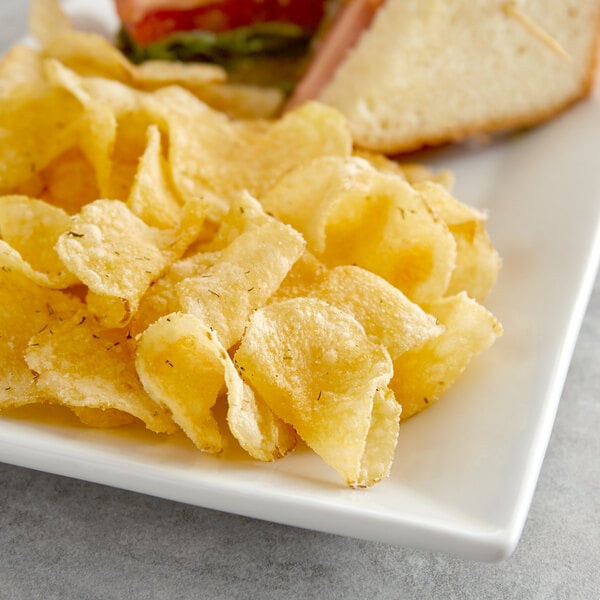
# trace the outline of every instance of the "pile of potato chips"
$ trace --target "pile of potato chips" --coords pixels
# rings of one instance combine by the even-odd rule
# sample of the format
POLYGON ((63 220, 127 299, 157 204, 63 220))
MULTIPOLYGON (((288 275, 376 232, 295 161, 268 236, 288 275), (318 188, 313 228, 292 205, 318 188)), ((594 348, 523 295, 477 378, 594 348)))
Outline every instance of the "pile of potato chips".
POLYGON ((268 92, 229 86, 215 67, 162 64, 130 65, 108 42, 93 34, 75 31, 54 0, 33 2, 31 25, 40 48, 14 47, 0 65, 0 409, 40 403, 65 405, 89 426, 108 427, 143 422, 148 429, 165 434, 182 430, 200 450, 218 455, 231 435, 254 458, 268 462, 290 453, 300 437, 352 487, 367 487, 389 475, 401 421, 429 406, 457 379, 475 355, 489 347, 502 331, 498 321, 480 304, 496 279, 500 261, 487 236, 484 215, 452 198, 450 176, 355 150, 344 119, 330 108, 312 102, 274 121, 263 118, 274 106, 268 92))

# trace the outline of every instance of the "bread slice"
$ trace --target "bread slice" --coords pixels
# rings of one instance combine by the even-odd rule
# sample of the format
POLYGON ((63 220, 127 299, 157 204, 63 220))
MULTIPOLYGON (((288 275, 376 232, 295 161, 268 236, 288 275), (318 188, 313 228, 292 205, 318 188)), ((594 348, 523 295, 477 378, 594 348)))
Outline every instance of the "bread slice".
POLYGON ((600 0, 387 0, 319 96, 320 100, 339 109, 348 119, 357 145, 391 154, 463 139, 473 135, 533 125, 550 118, 591 92, 594 83, 600 30, 600 0))

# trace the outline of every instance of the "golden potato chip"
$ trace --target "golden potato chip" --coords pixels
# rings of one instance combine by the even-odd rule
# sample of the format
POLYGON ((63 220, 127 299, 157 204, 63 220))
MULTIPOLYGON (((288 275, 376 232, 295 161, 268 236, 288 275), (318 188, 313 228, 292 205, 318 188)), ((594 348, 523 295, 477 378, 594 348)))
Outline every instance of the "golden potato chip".
POLYGON ((133 185, 130 192, 127 204, 131 211, 149 225, 160 228, 172 228, 178 226, 181 220, 181 208, 180 203, 170 184, 167 174, 168 168, 162 152, 161 134, 157 126, 153 125, 147 129, 147 146, 139 162, 133 185))
POLYGON ((79 135, 78 142, 81 149, 95 168, 97 184, 102 195, 109 194, 109 182, 112 165, 110 159, 117 133, 117 120, 110 106, 90 95, 85 89, 81 82, 81 78, 56 60, 45 60, 44 68, 50 82, 70 93, 80 102, 83 112, 79 122, 79 135))
POLYGON ((133 415, 119 410, 110 408, 106 409, 83 407, 72 407, 71 410, 80 420, 84 424, 90 427, 99 428, 109 428, 120 427, 133 424, 139 421, 133 415))
POLYGON ((32 336, 48 327, 49 320, 56 311, 61 314, 74 314, 80 307, 80 301, 66 294, 38 286, 19 271, 2 266, 0 273, 0 409, 19 406, 43 400, 45 396, 35 385, 36 374, 31 371, 24 359, 24 354, 32 336))
POLYGON ((501 263, 499 255, 492 245, 485 227, 486 216, 479 211, 460 202, 451 196, 443 186, 429 181, 415 185, 415 188, 424 195, 425 200, 448 226, 456 242, 457 248, 456 264, 446 294, 455 295, 463 291, 479 302, 483 301, 496 281, 501 263))
POLYGON ((18 185, 29 180, 34 173, 48 165, 52 160, 77 143, 79 135, 79 118, 83 112, 78 101, 65 91, 48 84, 44 86, 35 81, 28 85, 20 86, 10 94, 0 98, 0 162, 0 194, 12 193, 18 185))
POLYGON ((78 279, 67 270, 54 248, 59 236, 68 230, 70 225, 69 215, 61 209, 39 200, 22 196, 0 196, 0 265, 21 270, 24 274, 40 285, 57 288, 64 288, 77 283, 78 279))
POLYGON ((355 148, 352 155, 361 158, 369 162, 374 168, 383 173, 390 174, 397 176, 406 181, 407 179, 403 169, 398 162, 395 161, 388 157, 376 152, 374 152, 360 148, 355 148))
POLYGON ((266 213, 260 202, 250 195, 246 190, 232 197, 229 208, 227 212, 220 221, 218 229, 216 233, 208 243, 204 245, 204 250, 209 251, 217 251, 221 250, 228 245, 236 238, 247 230, 261 226, 273 220, 273 218, 266 213))
POLYGON ((353 315, 364 328, 371 340, 386 347, 391 357, 395 358, 408 350, 422 346, 426 341, 441 334, 443 330, 434 317, 425 313, 419 306, 407 299, 402 292, 377 275, 356 266, 340 266, 327 271, 320 276, 308 294, 326 301, 327 303, 353 315))
POLYGON ((387 470, 398 432, 398 419, 389 419, 383 407, 378 408, 379 414, 373 422, 374 397, 388 401, 391 397, 386 387, 392 375, 392 362, 386 350, 368 339, 363 328, 351 315, 314 298, 298 298, 272 304, 254 312, 234 359, 244 376, 275 414, 295 428, 301 438, 352 486, 368 486, 387 470), (366 445, 374 440, 381 455, 374 455, 366 445), (387 464, 384 468, 375 467, 376 474, 368 470, 378 462, 387 464), (380 436, 390 436, 384 443, 380 436), (370 436, 372 421, 375 428, 370 436))
POLYGON ((62 10, 58 0, 30 0, 29 21, 28 25, 30 34, 43 46, 55 37, 68 33, 74 29, 70 20, 62 10))
POLYGON ((223 440, 216 421, 211 411, 222 387, 226 387, 229 406, 227 419, 231 430, 242 446, 254 457, 261 460, 273 460, 287 453, 295 443, 295 436, 292 431, 275 417, 267 407, 262 407, 248 387, 244 385, 228 355, 212 331, 191 314, 174 313, 161 318, 148 328, 139 338, 136 362, 138 372, 146 390, 155 400, 169 409, 174 419, 199 449, 216 454, 223 449, 223 440))
POLYGON ((245 190, 259 199, 288 170, 314 157, 326 155, 349 155, 351 148, 351 139, 344 120, 338 113, 329 108, 316 104, 309 104, 289 113, 286 117, 264 129, 231 120, 200 102, 192 95, 179 88, 164 88, 145 98, 145 109, 169 132, 169 157, 174 183, 183 199, 211 195, 214 200, 214 213, 210 217, 218 221, 227 211, 230 198, 245 190))
POLYGON ((263 195, 287 172, 315 158, 326 156, 334 156, 345 157, 350 155, 352 148, 352 140, 346 121, 340 113, 324 105, 314 102, 309 102, 288 113, 281 119, 277 120, 251 151, 249 155, 251 162, 246 164, 247 189, 256 197, 262 200, 263 195))
POLYGON ((412 185, 428 182, 437 183, 450 192, 454 186, 454 175, 449 169, 442 169, 436 173, 424 165, 416 163, 400 163, 400 167, 407 181, 412 185))
POLYGON ((106 39, 97 34, 75 30, 69 18, 62 10, 59 0, 32 0, 29 13, 29 29, 31 34, 40 45, 45 55, 58 60, 66 66, 84 75, 98 75, 122 81, 130 81, 130 63, 118 49, 106 39))
POLYGON ((197 316, 202 322, 215 330, 217 337, 226 349, 239 341, 247 320, 253 310, 263 305, 279 286, 291 267, 304 251, 304 241, 298 232, 274 219, 261 226, 247 231, 236 238, 221 253, 218 261, 199 276, 186 279, 177 285, 181 305, 185 311, 197 316))
POLYGON ((292 267, 276 292, 270 299, 270 302, 274 302, 309 295, 314 288, 319 277, 325 273, 327 269, 314 255, 307 251, 305 251, 292 267))
POLYGON ((212 453, 220 453, 223 448, 223 440, 217 423, 211 411, 224 384, 223 367, 218 348, 201 328, 197 320, 193 316, 174 313, 159 319, 144 331, 137 343, 136 368, 145 390, 156 402, 167 409, 174 420, 199 449, 212 453))
POLYGON ((246 157, 243 151, 236 142, 232 124, 224 114, 218 113, 199 101, 191 94, 180 88, 169 86, 143 98, 143 109, 160 127, 168 132, 168 161, 174 186, 183 200, 205 197, 211 199, 214 205, 208 216, 218 222, 228 210, 228 202, 222 191, 244 188, 235 182, 240 176, 237 168, 246 157))
POLYGON ((37 373, 35 385, 39 392, 66 406, 102 409, 116 409, 130 414, 144 422, 147 428, 156 432, 173 433, 176 428, 167 413, 145 393, 136 374, 133 357, 126 341, 127 333, 122 330, 109 330, 98 327, 92 316, 82 311, 71 317, 67 317, 55 310, 47 319, 46 325, 33 336, 26 350, 25 357, 28 367, 37 373))
POLYGON ((160 276, 174 258, 167 248, 175 242, 172 233, 150 227, 133 214, 122 201, 98 200, 85 206, 79 214, 72 217, 70 230, 59 237, 56 247, 59 255, 64 263, 90 290, 88 304, 93 304, 93 312, 106 327, 124 326, 135 312, 141 298, 152 282, 160 276))
POLYGON ((44 169, 36 175, 39 182, 39 187, 28 195, 38 196, 47 202, 64 210, 71 215, 79 212, 84 205, 91 202, 100 197, 100 192, 98 188, 94 167, 79 147, 73 147, 57 157, 44 169))
POLYGON ((29 87, 36 83, 42 87, 45 85, 45 74, 43 68, 42 60, 39 53, 36 49, 23 45, 18 45, 11 48, 0 60, 0 98, 13 94, 18 87, 24 85, 29 87))
POLYGON ((307 242, 307 248, 329 267, 347 264, 355 264, 381 276, 397 287, 413 301, 418 303, 441 297, 447 288, 455 262, 456 244, 445 223, 439 219, 411 186, 398 177, 378 172, 366 161, 357 157, 322 157, 293 170, 280 180, 262 200, 266 210, 293 226, 303 234, 307 242))
POLYGON ((370 425, 365 445, 365 450, 361 460, 359 480, 358 487, 368 487, 388 477, 394 458, 398 434, 398 425, 402 411, 401 406, 396 400, 392 390, 385 388, 377 388, 373 400, 373 408, 370 425))
POLYGON ((420 348, 406 352, 394 360, 394 374, 390 386, 403 408, 402 419, 404 420, 425 409, 438 399, 442 393, 452 385, 476 355, 490 347, 502 331, 501 325, 490 312, 463 292, 455 296, 444 298, 424 306, 424 310, 436 317, 446 329, 441 335, 428 341, 420 348))
POLYGON ((203 252, 194 254, 173 263, 163 276, 154 284, 150 287, 142 298, 137 311, 133 316, 129 327, 133 337, 141 333, 150 325, 159 318, 168 314, 180 311, 181 305, 176 287, 178 283, 186 279, 200 275, 216 262, 221 254, 203 252))
POLYGON ((297 436, 294 428, 282 421, 240 376, 235 366, 228 355, 224 355, 225 361, 225 375, 228 391, 228 399, 227 422, 230 430, 243 449, 252 457, 258 460, 269 462, 282 458, 294 449, 297 443, 297 436))

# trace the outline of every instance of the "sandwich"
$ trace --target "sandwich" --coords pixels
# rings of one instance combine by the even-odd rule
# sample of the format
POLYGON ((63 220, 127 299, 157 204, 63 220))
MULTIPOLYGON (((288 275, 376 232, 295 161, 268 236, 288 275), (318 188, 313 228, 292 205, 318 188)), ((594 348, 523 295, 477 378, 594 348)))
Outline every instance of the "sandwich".
MULTIPOLYGON (((257 66, 260 53, 274 63, 279 55, 289 65, 275 76, 286 81, 289 109, 313 98, 336 108, 346 116, 357 146, 390 154, 405 152, 511 129, 529 127, 548 120, 591 93, 594 86, 600 34, 600 0, 354 0, 327 2, 284 0, 117 0, 126 35, 135 40, 133 59, 170 58, 149 51, 152 44, 174 49, 176 37, 205 36, 208 19, 197 21, 193 18, 194 11, 212 11, 215 23, 209 36, 253 40, 253 32, 279 33, 277 45, 271 37, 261 51, 224 65, 235 77, 236 63, 257 66), (135 26, 151 18, 170 22, 159 36, 146 43, 135 26), (242 5, 257 18, 227 19, 242 5), (123 6, 144 5, 144 10, 126 12, 123 6), (175 30, 186 19, 190 20, 181 34, 175 30), (175 14, 182 19, 168 21, 175 14)), ((258 67, 255 83, 264 84, 268 80, 258 67)), ((245 82, 251 80, 252 67, 243 69, 245 82)), ((185 60, 181 52, 175 59, 185 60)))
POLYGON ((326 20, 326 0, 116 0, 116 9, 122 24, 118 37, 118 45, 132 62, 139 63, 148 60, 202 61, 218 64, 227 70, 231 82, 280 87, 289 93, 300 75, 310 45, 318 30, 326 20))

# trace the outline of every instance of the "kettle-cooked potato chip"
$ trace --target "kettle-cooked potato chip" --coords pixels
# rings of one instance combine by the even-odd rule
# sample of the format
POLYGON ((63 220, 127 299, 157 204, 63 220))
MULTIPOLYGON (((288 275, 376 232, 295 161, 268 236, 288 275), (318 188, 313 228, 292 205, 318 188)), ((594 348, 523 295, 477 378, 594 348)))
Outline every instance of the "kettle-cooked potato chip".
POLYGON ((192 314, 173 313, 159 319, 142 334, 138 343, 136 363, 139 375, 147 392, 158 402, 169 409, 174 419, 199 449, 218 454, 223 448, 223 440, 216 420, 211 411, 222 387, 226 387, 229 406, 227 419, 231 430, 242 446, 255 458, 262 460, 273 460, 286 454, 295 444, 295 435, 293 431, 273 415, 270 410, 259 401, 242 381, 225 350, 212 331, 192 314))
POLYGON ((26 183, 19 192, 42 199, 56 207, 61 208, 71 215, 79 212, 84 205, 92 202, 101 196, 94 167, 79 147, 74 146, 51 161, 46 168, 35 174, 31 181, 26 183), (27 184, 33 186, 28 188, 27 184))
POLYGON ((137 418, 130 414, 117 409, 105 409, 85 407, 70 407, 72 411, 79 419, 82 423, 90 427, 99 428, 110 428, 121 427, 139 422, 137 418))
POLYGON ((35 385, 36 373, 32 373, 24 358, 24 354, 33 336, 47 328, 52 315, 57 311, 62 315, 75 314, 81 307, 79 300, 61 292, 40 287, 19 271, 3 265, 0 270, 0 408, 15 407, 43 400, 45 396, 35 385))
POLYGON ((0 194, 11 194, 17 186, 30 179, 32 174, 48 165, 52 160, 77 143, 79 135, 79 119, 82 113, 81 107, 77 100, 64 90, 48 84, 40 85, 39 81, 35 80, 29 84, 20 86, 8 95, 0 98, 0 172, 0 194))
POLYGON ((394 361, 394 375, 390 384, 403 408, 402 419, 405 420, 428 407, 438 399, 442 393, 450 387, 463 372, 475 356, 490 347, 502 333, 502 328, 499 322, 489 311, 462 292, 455 296, 444 298, 424 306, 425 310, 436 317, 445 326, 445 331, 439 336, 428 341, 421 347, 404 353, 394 361))
POLYGON ((379 172, 365 160, 357 157, 323 157, 303 165, 284 176, 262 200, 266 210, 299 230, 306 237, 308 250, 312 252, 329 267, 347 264, 355 264, 381 276, 397 287, 413 301, 419 303, 443 296, 448 284, 455 264, 456 244, 445 223, 437 217, 413 188, 399 177, 379 172))
POLYGON ((166 160, 163 156, 160 130, 154 124, 147 129, 147 145, 143 155, 141 156, 128 199, 127 204, 131 211, 143 220, 146 224, 160 228, 175 228, 181 223, 181 205, 169 182, 166 160))
MULTIPOLYGON (((274 122, 263 130, 242 122, 237 122, 199 102, 193 95, 177 87, 164 88, 145 98, 145 109, 164 125, 169 134, 169 156, 174 182, 183 198, 196 197, 212 194, 216 199, 228 199, 245 190, 259 199, 287 171, 313 158, 330 155, 347 156, 351 150, 351 140, 344 120, 338 113, 327 107, 310 103, 286 115, 282 120, 274 122)), ((215 199, 215 218, 220 219, 225 213, 228 206, 227 201, 220 207, 215 199)))
POLYGON ((90 289, 94 299, 94 314, 108 327, 124 326, 130 319, 145 291, 165 270, 173 258, 168 250, 169 245, 175 243, 171 232, 167 232, 150 227, 137 217, 120 201, 98 200, 85 206, 79 214, 72 217, 70 230, 59 236, 56 248, 64 264, 90 289))
POLYGON ((423 194, 425 200, 442 219, 447 225, 456 242, 457 248, 456 263, 446 294, 450 296, 465 291, 471 297, 482 303, 497 279, 501 261, 498 253, 492 245, 485 227, 486 216, 481 212, 458 201, 442 186, 433 182, 421 182, 413 187, 423 194))
POLYGON ((18 269, 35 282, 46 287, 65 288, 78 282, 77 276, 69 273, 54 248, 59 236, 70 228, 70 218, 66 212, 43 201, 23 196, 0 196, 0 266, 18 269))
POLYGON ((26 350, 25 357, 28 367, 36 373, 35 386, 39 392, 65 406, 104 409, 116 409, 130 414, 144 422, 149 429, 156 432, 172 433, 177 430, 168 414, 145 393, 136 374, 133 357, 126 341, 127 332, 120 330, 108 330, 97 326, 92 316, 82 311, 69 318, 56 310, 48 316, 46 325, 33 336, 26 350))
POLYGON ((170 412, 173 419, 199 449, 211 453, 220 453, 223 448, 223 442, 217 421, 211 411, 224 384, 223 366, 218 350, 210 336, 200 330, 194 317, 180 313, 173 313, 159 319, 141 334, 137 344, 136 368, 145 390, 155 401, 170 412))
POLYGON ((263 225, 243 233, 221 252, 218 261, 198 276, 184 280, 177 287, 180 303, 185 311, 195 315, 204 323, 215 330, 218 338, 225 348, 229 348, 240 339, 248 318, 253 310, 265 304, 270 296, 275 292, 296 260, 300 257, 304 249, 304 241, 298 232, 274 219, 263 225))
POLYGON ((397 437, 400 406, 396 405, 390 420, 387 406, 378 408, 378 416, 373 420, 374 399, 385 402, 392 398, 386 387, 392 375, 392 362, 384 347, 370 341, 361 325, 350 315, 318 299, 298 298, 272 304, 254 312, 234 359, 243 374, 277 416, 294 427, 301 438, 351 485, 356 487, 370 485, 389 469, 397 437), (377 448, 366 448, 373 441, 377 448), (369 469, 377 463, 376 473, 369 469))
POLYGON ((365 329, 366 333, 373 341, 386 347, 393 359, 410 349, 422 346, 426 341, 443 333, 443 327, 438 324, 433 316, 427 314, 416 304, 412 302, 399 290, 377 275, 359 267, 353 266, 340 266, 327 271, 319 277, 309 295, 319 298, 334 306, 352 314, 365 329))

